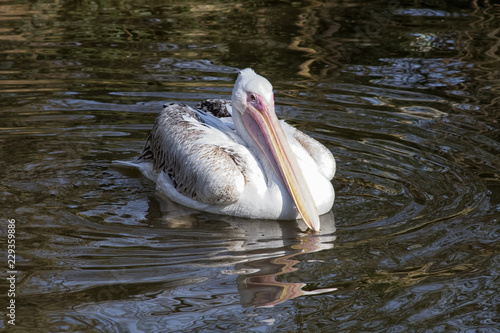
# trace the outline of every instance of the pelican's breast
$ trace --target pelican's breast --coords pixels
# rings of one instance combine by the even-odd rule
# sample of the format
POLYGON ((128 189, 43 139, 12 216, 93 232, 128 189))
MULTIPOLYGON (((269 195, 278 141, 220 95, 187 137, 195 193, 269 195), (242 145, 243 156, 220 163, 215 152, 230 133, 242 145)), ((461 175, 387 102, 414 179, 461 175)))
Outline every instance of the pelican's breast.
POLYGON ((310 136, 304 133, 283 121, 281 121, 283 129, 286 134, 292 149, 298 161, 315 202, 320 215, 325 213, 331 210, 335 197, 335 193, 331 181, 336 173, 336 163, 333 154, 322 144, 310 136))

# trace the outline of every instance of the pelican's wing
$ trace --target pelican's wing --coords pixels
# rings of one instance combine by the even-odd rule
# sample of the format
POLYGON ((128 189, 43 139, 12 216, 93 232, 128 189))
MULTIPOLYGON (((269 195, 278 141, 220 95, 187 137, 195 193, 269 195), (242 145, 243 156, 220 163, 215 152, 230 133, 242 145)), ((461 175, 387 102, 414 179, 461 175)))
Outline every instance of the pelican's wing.
POLYGON ((220 121, 212 116, 198 112, 183 104, 170 104, 164 108, 157 118, 139 160, 152 162, 155 171, 168 174, 176 190, 183 195, 191 199, 208 204, 228 204, 238 201, 246 183, 243 159, 237 150, 246 148, 236 143, 224 132, 231 131, 226 125, 221 124, 222 130, 213 125, 220 121), (210 123, 206 121, 211 116, 210 123))
POLYGON ((310 136, 283 121, 281 121, 284 130, 292 135, 295 140, 305 149, 317 164, 321 172, 327 179, 332 180, 335 174, 336 170, 336 164, 335 159, 332 153, 322 144, 310 136))

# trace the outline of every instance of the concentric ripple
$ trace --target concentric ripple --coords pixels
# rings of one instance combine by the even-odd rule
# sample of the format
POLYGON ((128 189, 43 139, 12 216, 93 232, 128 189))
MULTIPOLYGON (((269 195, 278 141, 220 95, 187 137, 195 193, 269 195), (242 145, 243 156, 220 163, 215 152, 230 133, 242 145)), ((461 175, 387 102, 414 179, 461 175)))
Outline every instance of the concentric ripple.
MULTIPOLYGON (((464 126, 455 121, 458 117, 450 113, 450 106, 440 97, 412 91, 333 83, 329 84, 324 83, 313 89, 315 93, 307 93, 309 106, 294 118, 298 126, 316 128, 315 136, 327 144, 337 157, 338 171, 334 184, 337 192, 335 211, 338 223, 354 229, 372 229, 371 237, 380 237, 384 235, 412 230, 422 224, 467 214, 476 209, 484 209, 487 189, 478 174, 470 171, 470 164, 478 164, 477 156, 484 156, 485 161, 497 160, 488 151, 472 142, 481 140, 476 132, 461 129, 458 135, 457 127, 464 126), (322 95, 335 104, 317 104, 322 95), (313 115, 322 121, 310 123, 313 115)), ((294 117, 294 108, 299 106, 289 94, 285 99, 284 113, 290 118, 294 117)), ((472 120, 469 116, 462 116, 459 120, 463 123, 472 120)), ((494 145, 485 148, 497 149, 494 145)), ((486 136, 481 139, 489 141, 486 136)))

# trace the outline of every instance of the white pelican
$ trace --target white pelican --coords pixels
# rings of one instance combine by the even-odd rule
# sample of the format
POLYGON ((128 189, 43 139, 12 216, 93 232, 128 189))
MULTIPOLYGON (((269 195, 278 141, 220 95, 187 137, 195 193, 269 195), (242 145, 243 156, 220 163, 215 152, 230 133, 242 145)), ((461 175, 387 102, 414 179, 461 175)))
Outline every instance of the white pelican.
POLYGON ((241 71, 233 89, 231 102, 218 100, 210 107, 223 115, 218 115, 199 109, 193 109, 183 104, 169 104, 158 116, 141 155, 135 164, 144 175, 156 183, 159 191, 173 201, 198 210, 219 214, 264 219, 296 219, 301 217, 309 228, 315 231, 320 229, 319 215, 330 211, 334 200, 334 192, 331 181, 335 173, 335 159, 328 149, 312 138, 277 118, 274 109, 274 97, 272 87, 268 80, 248 68, 241 71))

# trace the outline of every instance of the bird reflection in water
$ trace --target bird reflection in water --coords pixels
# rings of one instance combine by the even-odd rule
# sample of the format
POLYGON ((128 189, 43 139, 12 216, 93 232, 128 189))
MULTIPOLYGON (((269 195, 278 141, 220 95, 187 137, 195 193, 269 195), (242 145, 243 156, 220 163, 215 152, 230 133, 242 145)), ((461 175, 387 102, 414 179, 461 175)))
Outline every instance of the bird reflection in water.
POLYGON ((307 291, 303 289, 307 283, 291 282, 285 282, 279 281, 279 277, 284 274, 291 273, 299 269, 295 266, 301 262, 296 257, 301 254, 314 252, 333 247, 333 244, 324 242, 318 235, 304 235, 298 239, 301 243, 288 246, 288 251, 295 251, 292 254, 237 264, 235 268, 239 270, 243 268, 249 268, 255 270, 251 274, 240 274, 237 280, 242 305, 247 306, 254 306, 258 307, 273 306, 294 298, 305 295, 320 294, 336 291, 338 288, 324 288, 307 291))
MULTIPOLYGON (((335 223, 332 211, 320 217, 322 228, 321 233, 308 233, 300 221, 285 221, 253 220, 242 218, 226 216, 210 215, 211 221, 205 223, 201 220, 207 217, 206 213, 197 214, 192 210, 176 204, 168 200, 154 200, 156 207, 164 212, 168 205, 168 213, 163 213, 161 220, 163 228, 170 228, 196 231, 212 229, 215 221, 217 226, 211 235, 225 244, 224 248, 209 249, 202 262, 191 263, 197 266, 214 267, 222 267, 233 266, 234 270, 221 270, 224 275, 235 275, 241 304, 246 307, 270 307, 301 296, 322 294, 336 291, 338 288, 330 288, 312 289, 307 283, 299 282, 285 282, 281 281, 287 274, 299 271, 297 267, 304 259, 299 255, 311 253, 333 248, 335 239, 335 223)), ((158 212, 152 214, 150 204, 150 215, 158 216, 158 212)))

